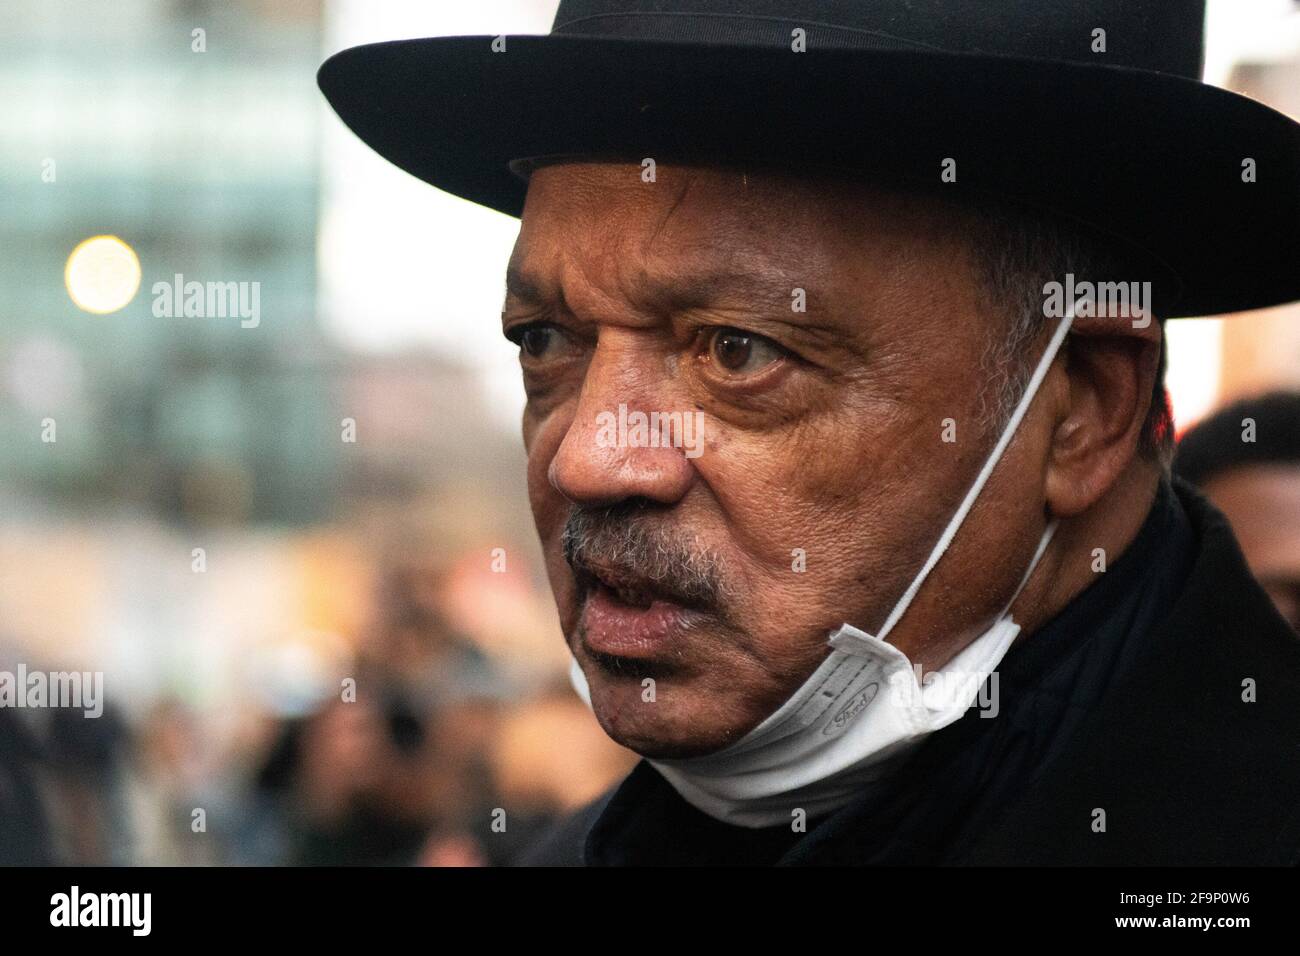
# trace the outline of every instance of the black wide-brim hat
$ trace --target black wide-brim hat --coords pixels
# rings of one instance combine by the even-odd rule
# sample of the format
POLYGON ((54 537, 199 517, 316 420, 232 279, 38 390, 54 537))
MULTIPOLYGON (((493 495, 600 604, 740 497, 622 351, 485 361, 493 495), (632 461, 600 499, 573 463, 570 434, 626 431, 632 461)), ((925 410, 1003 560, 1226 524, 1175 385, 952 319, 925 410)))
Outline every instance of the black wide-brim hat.
MULTIPOLYGON (((341 51, 322 64, 317 81, 334 110, 361 139, 400 168, 450 193, 517 217, 523 208, 529 168, 560 157, 819 167, 1025 203, 1119 237, 1155 276, 1157 315, 1213 315, 1300 300, 1300 124, 1254 100, 1201 83, 1203 1, 1195 0, 561 0, 551 35, 441 37, 370 44, 341 51), (955 160, 956 183, 942 181, 945 160, 955 160)), ((1126 282, 1146 275, 1077 278, 1126 282)))

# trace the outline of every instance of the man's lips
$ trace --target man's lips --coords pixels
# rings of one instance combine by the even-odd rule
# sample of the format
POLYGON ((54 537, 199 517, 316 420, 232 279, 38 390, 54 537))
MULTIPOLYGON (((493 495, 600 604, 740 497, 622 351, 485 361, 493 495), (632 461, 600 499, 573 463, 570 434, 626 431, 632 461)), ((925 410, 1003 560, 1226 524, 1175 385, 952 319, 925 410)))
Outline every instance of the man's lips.
POLYGON ((648 660, 662 658, 683 633, 690 622, 700 615, 680 599, 643 582, 617 576, 590 572, 578 572, 579 593, 585 593, 579 622, 584 644, 591 651, 608 656, 648 660))

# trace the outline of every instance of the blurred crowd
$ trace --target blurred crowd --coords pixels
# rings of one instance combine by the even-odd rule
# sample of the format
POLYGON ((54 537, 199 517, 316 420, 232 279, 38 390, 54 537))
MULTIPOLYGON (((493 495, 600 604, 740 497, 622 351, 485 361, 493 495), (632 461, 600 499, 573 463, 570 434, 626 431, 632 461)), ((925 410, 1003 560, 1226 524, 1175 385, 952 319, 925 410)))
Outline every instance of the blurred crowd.
MULTIPOLYGON (((242 703, 235 734, 211 733, 212 714, 177 695, 159 698, 131 720, 110 695, 101 718, 87 719, 77 710, 0 708, 0 863, 494 866, 508 864, 554 819, 597 795, 629 769, 633 757, 610 742, 571 690, 561 666, 523 670, 463 632, 454 621, 456 600, 484 602, 481 592, 457 595, 456 568, 490 558, 476 553, 452 561, 408 547, 391 550, 374 581, 373 613, 360 633, 334 656, 291 651, 255 662, 268 691, 261 706, 242 703)), ((10 665, 0 649, 0 670, 10 665)))

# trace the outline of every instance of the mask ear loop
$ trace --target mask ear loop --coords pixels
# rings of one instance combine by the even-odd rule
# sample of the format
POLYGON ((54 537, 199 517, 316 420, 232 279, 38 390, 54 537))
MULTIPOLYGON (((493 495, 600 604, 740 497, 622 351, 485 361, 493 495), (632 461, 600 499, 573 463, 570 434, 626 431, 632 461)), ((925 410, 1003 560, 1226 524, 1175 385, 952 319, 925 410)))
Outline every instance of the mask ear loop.
MULTIPOLYGON (((1060 321, 1027 386, 1025 391, 989 457, 921 569, 889 615, 876 638, 883 641, 905 613, 931 571, 945 553, 1012 439, 1067 335, 1074 317, 1077 304, 1072 303, 1060 321)), ((1053 520, 1040 543, 1036 554, 1011 600, 1015 600, 1045 550, 1056 527, 1053 520)))
POLYGON ((1058 527, 1058 519, 1052 518, 1049 522, 1039 542, 1035 552, 1015 590, 1004 606, 1001 617, 1005 617, 1025 586, 1044 554, 1058 527))

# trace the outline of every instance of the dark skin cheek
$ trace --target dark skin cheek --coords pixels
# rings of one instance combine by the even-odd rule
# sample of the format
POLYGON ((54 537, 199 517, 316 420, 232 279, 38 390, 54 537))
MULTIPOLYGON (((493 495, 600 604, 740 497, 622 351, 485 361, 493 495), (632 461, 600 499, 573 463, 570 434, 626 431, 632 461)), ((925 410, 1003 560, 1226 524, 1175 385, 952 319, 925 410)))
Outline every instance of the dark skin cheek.
POLYGON ((562 420, 554 415, 539 419, 526 409, 523 427, 525 448, 527 455, 527 484, 537 532, 543 549, 547 572, 561 617, 561 624, 567 636, 572 633, 573 585, 572 576, 559 547, 560 536, 571 506, 550 483, 547 472, 556 449, 563 438, 564 426, 562 420))
POLYGON ((727 535, 744 554, 754 602, 746 622, 752 630, 759 658, 780 670, 794 669, 825 656, 827 634, 846 621, 868 629, 872 622, 862 619, 873 598, 892 582, 882 530, 872 516, 876 511, 869 469, 851 477, 843 474, 842 460, 814 451, 825 446, 820 440, 792 443, 757 443, 740 451, 738 439, 728 460, 712 462, 712 487, 718 490, 721 511, 728 516, 727 535))
POLYGON ((786 427, 758 435, 723 428, 700 461, 701 471, 734 521, 728 529, 745 550, 760 558, 779 575, 784 571, 783 586, 815 591, 844 614, 862 606, 862 581, 880 581, 884 564, 919 565, 925 550, 917 530, 941 524, 955 505, 954 494, 968 475, 975 472, 988 443, 969 426, 975 415, 969 397, 978 390, 952 369, 944 374, 953 386, 936 396, 925 396, 903 405, 882 394, 869 373, 834 390, 819 413, 802 416, 786 427), (789 573, 791 547, 817 552, 817 572, 802 576, 789 573), (968 424, 960 429, 961 441, 951 444, 940 441, 940 421, 947 416, 968 424), (763 515, 762 523, 745 519, 752 510, 763 515))

